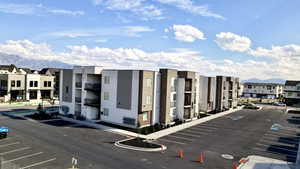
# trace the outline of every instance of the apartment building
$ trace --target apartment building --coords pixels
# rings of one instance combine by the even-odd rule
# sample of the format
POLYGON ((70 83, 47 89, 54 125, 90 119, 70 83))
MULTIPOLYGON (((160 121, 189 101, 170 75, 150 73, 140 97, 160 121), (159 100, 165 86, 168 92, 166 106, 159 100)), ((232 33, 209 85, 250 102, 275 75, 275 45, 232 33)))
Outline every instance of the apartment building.
POLYGON ((227 76, 217 76, 216 79, 216 111, 219 112, 227 110, 233 108, 237 107, 238 101, 239 85, 240 87, 239 78, 227 76))
POLYGON ((243 84, 244 88, 243 87, 243 92, 242 96, 245 97, 261 98, 274 99, 279 97, 283 95, 283 91, 284 85, 275 83, 257 83, 247 82, 243 84))
MULTIPOLYGON (((140 128, 156 124, 171 125, 178 121, 190 121, 200 116, 199 112, 214 112, 217 107, 217 79, 213 77, 200 77, 197 72, 185 71, 180 71, 173 69, 160 69, 159 71, 141 70, 128 70, 106 69, 102 67, 88 66, 76 66, 72 69, 61 70, 60 79, 60 93, 61 113, 69 115, 70 114, 75 117, 98 122, 100 121, 104 122, 132 128, 140 128)), ((224 83, 227 89, 220 92, 226 94, 226 98, 222 103, 226 101, 226 105, 220 105, 227 109, 232 108, 237 106, 238 88, 239 83, 238 78, 224 77, 224 83)))
POLYGON ((216 78, 214 77, 199 76, 199 112, 204 113, 214 112, 216 107, 216 78))
POLYGON ((300 81, 295 81, 287 80, 284 87, 284 98, 285 102, 288 106, 299 105, 300 105, 300 81))
POLYGON ((36 100, 38 101, 42 99, 49 99, 53 98, 53 84, 54 78, 53 76, 45 75, 38 74, 35 70, 33 74, 31 70, 23 68, 18 68, 13 65, 8 66, 0 66, 0 97, 4 102, 19 101, 25 101, 25 100, 29 101, 36 100))

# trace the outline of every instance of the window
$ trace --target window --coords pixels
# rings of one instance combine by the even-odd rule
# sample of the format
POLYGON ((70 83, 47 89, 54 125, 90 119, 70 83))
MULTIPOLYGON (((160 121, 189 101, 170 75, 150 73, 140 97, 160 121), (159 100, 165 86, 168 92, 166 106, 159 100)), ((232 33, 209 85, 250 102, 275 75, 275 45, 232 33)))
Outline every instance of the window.
POLYGON ((104 100, 109 100, 109 92, 104 92, 104 100))
POLYGON ((293 96, 293 93, 292 92, 288 92, 288 96, 293 96))
POLYGON ((149 120, 148 119, 148 112, 143 112, 142 116, 142 120, 145 121, 149 120))
POLYGON ((110 82, 110 77, 108 76, 104 76, 104 84, 109 84, 110 82))
POLYGON ((267 86, 267 90, 271 90, 271 86, 267 86))
POLYGON ((15 87, 15 81, 13 79, 11 82, 11 87, 15 87))
POLYGON ((172 100, 175 101, 176 101, 176 98, 177 96, 175 92, 172 97, 172 100))
POLYGON ((172 116, 175 117, 176 115, 177 109, 175 107, 172 111, 172 116))
POLYGON ((123 117, 123 123, 129 125, 135 125, 135 121, 137 121, 133 118, 125 117, 123 117))
POLYGON ((67 85, 65 89, 66 89, 66 94, 69 93, 69 87, 67 85))
POLYGON ((146 104, 148 105, 152 103, 151 97, 152 98, 151 96, 146 96, 146 104))
POLYGON ((1 80, 1 87, 7 87, 7 81, 5 80, 1 80))
POLYGON ((47 81, 44 81, 44 87, 47 87, 47 81))
POLYGON ((35 82, 31 81, 30 82, 30 87, 31 87, 35 86, 32 84, 35 82))
POLYGON ((103 114, 104 116, 108 116, 109 114, 109 109, 108 108, 104 108, 103 110, 103 114))
POLYGON ((152 86, 152 79, 146 79, 146 86, 149 88, 153 87, 152 86))
POLYGON ((34 81, 34 87, 38 87, 38 81, 34 81))
POLYGON ((297 90, 300 90, 300 86, 297 86, 297 90))
POLYGON ((51 87, 51 81, 48 81, 48 87, 51 87))
POLYGON ((248 89, 252 89, 252 85, 248 85, 248 89))
POLYGON ((21 81, 19 80, 17 80, 17 87, 21 87, 21 81))

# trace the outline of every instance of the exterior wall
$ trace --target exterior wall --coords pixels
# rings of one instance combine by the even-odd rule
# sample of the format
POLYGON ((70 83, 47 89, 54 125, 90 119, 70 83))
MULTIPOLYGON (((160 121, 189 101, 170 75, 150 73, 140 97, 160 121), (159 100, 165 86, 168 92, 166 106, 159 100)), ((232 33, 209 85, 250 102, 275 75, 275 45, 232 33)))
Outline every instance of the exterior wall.
POLYGON ((61 107, 65 107, 65 109, 60 108, 60 113, 63 114, 70 114, 74 115, 75 113, 75 97, 72 96, 75 94, 73 94, 75 90, 73 90, 75 86, 74 81, 75 81, 74 79, 73 70, 69 69, 65 69, 60 71, 60 93, 59 95, 60 99, 60 105, 61 107), (68 92, 66 91, 67 89, 65 88, 68 88, 68 92))
POLYGON ((208 88, 209 86, 208 95, 208 104, 209 104, 208 108, 208 112, 210 112, 215 111, 216 107, 216 78, 214 77, 210 77, 208 78, 209 82, 208 80, 209 83, 208 88))
POLYGON ((161 84, 160 86, 161 80, 161 76, 159 72, 155 72, 155 80, 154 84, 155 82, 154 91, 155 93, 153 103, 154 103, 153 107, 152 120, 152 125, 159 123, 160 117, 160 105, 161 89, 161 84))
POLYGON ((40 89, 41 83, 40 79, 40 75, 38 74, 27 74, 26 79, 26 100, 30 100, 30 93, 31 89, 33 91, 37 91, 37 100, 40 100, 41 96, 40 89), (30 87, 30 81, 33 81, 34 84, 34 81, 37 81, 37 87, 30 87))
POLYGON ((177 93, 176 102, 174 102, 174 98, 170 96, 172 95, 174 96, 177 92, 178 88, 177 71, 178 70, 166 69, 160 69, 160 117, 159 119, 160 123, 165 124, 165 125, 171 123, 174 119, 178 118, 178 114, 173 114, 174 111, 178 113, 178 108, 176 108, 178 103, 178 98, 180 98, 177 93), (171 101, 172 103, 174 105, 171 105, 171 101), (172 83, 174 84, 172 87, 172 83), (177 109, 176 111, 173 109, 177 109))
POLYGON ((202 112, 208 112, 208 97, 209 85, 208 87, 209 78, 204 76, 200 76, 199 81, 199 111, 202 112))
POLYGON ((101 89, 102 93, 109 93, 109 99, 107 100, 104 99, 104 94, 102 94, 101 99, 101 110, 102 114, 101 116, 101 120, 107 122, 134 128, 138 127, 137 126, 138 114, 139 86, 139 71, 131 71, 132 74, 131 85, 132 83, 131 98, 127 98, 131 100, 131 102, 130 109, 121 108, 117 106, 117 96, 122 93, 118 93, 118 89, 117 84, 119 83, 118 81, 119 71, 113 70, 104 70, 102 73, 102 84, 101 89), (134 119, 134 124, 130 125, 128 124, 124 124, 124 117, 127 118, 134 119), (109 77, 110 81, 108 85, 105 82, 105 77, 109 77), (104 109, 108 110, 108 114, 106 116, 104 113, 104 109))

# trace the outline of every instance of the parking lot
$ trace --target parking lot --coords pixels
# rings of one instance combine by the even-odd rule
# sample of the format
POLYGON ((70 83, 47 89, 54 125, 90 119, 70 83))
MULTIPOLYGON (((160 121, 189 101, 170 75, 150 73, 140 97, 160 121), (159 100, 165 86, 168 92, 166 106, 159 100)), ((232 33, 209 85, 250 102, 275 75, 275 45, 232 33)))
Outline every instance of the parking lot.
POLYGON ((115 141, 126 138, 119 135, 83 126, 57 119, 41 121, 33 121, 21 118, 12 118, 8 116, 0 116, 0 124, 11 128, 8 139, 0 140, 0 156, 4 158, 2 162, 7 165, 12 163, 22 168, 65 169, 70 168, 73 157, 77 159, 79 168, 90 169, 104 168, 108 169, 123 168, 153 168, 196 168, 223 169, 232 168, 233 162, 237 161, 241 158, 250 155, 260 155, 273 158, 291 161, 295 161, 296 154, 300 137, 298 130, 300 122, 300 114, 286 114, 282 108, 270 107, 258 111, 254 110, 242 110, 198 125, 161 138, 155 141, 165 145, 169 148, 166 151, 153 153, 134 151, 118 148, 113 145, 115 141), (280 124, 281 128, 277 130, 270 130, 274 124, 280 124), (178 158, 178 150, 184 151, 184 158, 178 158), (204 163, 200 164, 199 160, 201 153, 205 156, 204 163), (230 155, 235 159, 226 159, 221 156, 230 155))

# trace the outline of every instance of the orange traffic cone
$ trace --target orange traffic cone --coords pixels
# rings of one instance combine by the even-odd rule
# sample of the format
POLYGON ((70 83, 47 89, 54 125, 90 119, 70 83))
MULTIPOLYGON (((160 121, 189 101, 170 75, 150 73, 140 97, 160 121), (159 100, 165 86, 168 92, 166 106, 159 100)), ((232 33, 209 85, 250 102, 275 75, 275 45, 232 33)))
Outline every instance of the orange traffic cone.
POLYGON ((238 167, 237 163, 233 163, 233 169, 238 169, 238 167))
POLYGON ((184 154, 182 150, 179 150, 178 152, 178 156, 179 158, 183 158, 184 156, 184 154))
POLYGON ((201 151, 199 159, 197 161, 200 163, 204 163, 204 155, 201 151))

